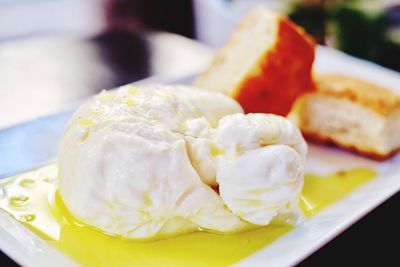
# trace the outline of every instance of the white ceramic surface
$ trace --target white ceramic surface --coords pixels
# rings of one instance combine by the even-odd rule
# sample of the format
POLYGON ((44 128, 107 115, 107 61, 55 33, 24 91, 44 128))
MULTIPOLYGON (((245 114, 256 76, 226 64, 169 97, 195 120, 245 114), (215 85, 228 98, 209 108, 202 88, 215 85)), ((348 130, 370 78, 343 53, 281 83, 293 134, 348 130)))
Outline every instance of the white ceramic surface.
MULTIPOLYGON (((306 171, 321 174, 354 167, 369 166, 375 169, 379 174, 377 178, 372 180, 354 191, 344 198, 322 211, 270 245, 237 263, 236 266, 290 266, 296 264, 335 237, 363 216, 394 194, 400 190, 400 155, 383 162, 375 162, 338 149, 311 145, 306 166, 306 171)), ((0 210, 0 249, 23 266, 71 266, 75 265, 70 259, 52 247, 18 223, 5 213, 0 210)), ((397 91, 400 93, 400 74, 367 62, 353 58, 334 50, 318 47, 317 58, 315 65, 316 71, 344 73, 372 81, 397 91)))

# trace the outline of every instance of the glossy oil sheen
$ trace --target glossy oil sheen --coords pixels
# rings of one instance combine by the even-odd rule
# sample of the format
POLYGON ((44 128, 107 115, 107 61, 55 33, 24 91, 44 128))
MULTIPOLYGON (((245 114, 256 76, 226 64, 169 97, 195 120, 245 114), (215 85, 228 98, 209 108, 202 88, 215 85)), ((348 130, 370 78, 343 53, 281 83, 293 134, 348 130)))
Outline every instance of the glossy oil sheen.
POLYGON ((300 205, 304 213, 309 217, 313 215, 329 205, 337 201, 358 187, 372 179, 376 176, 376 172, 372 169, 368 168, 358 168, 356 169, 346 170, 323 176, 310 174, 305 174, 305 181, 302 192, 300 205))
MULTIPOLYGON (((56 190, 56 166, 52 165, 37 170, 1 181, 3 193, 0 197, 0 207, 44 239, 79 263, 86 266, 225 266, 236 262, 264 247, 291 230, 293 226, 268 226, 242 233, 225 235, 203 232, 196 232, 173 238, 154 241, 134 241, 108 235, 76 221, 66 208, 56 190)), ((359 186, 376 176, 372 169, 360 168, 340 172, 326 176, 306 175, 302 198, 301 206, 306 215, 310 217, 325 207, 341 198, 359 186)))

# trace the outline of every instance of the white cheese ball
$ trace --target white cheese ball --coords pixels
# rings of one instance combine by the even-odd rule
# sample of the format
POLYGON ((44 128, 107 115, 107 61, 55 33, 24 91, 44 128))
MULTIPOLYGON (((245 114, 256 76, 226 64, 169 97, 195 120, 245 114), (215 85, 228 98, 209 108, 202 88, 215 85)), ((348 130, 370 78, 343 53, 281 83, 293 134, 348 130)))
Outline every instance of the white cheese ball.
POLYGON ((151 85, 147 86, 124 86, 116 90, 101 93, 77 110, 63 135, 59 155, 59 190, 62 198, 69 210, 80 220, 108 233, 129 238, 150 238, 177 234, 201 228, 212 231, 231 232, 266 224, 282 215, 296 214, 299 196, 303 181, 303 164, 307 147, 298 129, 283 117, 261 114, 244 115, 240 105, 229 97, 217 93, 204 91, 192 87, 151 85))
POLYGON ((176 86, 154 86, 136 87, 126 86, 114 91, 101 93, 75 113, 63 135, 59 156, 59 188, 61 196, 69 210, 80 220, 109 233, 131 238, 146 238, 192 231, 200 227, 216 231, 227 232, 242 229, 246 224, 228 210, 217 193, 203 182, 194 168, 188 156, 185 140, 182 133, 186 120, 199 117, 206 119, 210 124, 215 123, 226 114, 243 111, 237 103, 221 94, 209 93, 192 88, 176 86))

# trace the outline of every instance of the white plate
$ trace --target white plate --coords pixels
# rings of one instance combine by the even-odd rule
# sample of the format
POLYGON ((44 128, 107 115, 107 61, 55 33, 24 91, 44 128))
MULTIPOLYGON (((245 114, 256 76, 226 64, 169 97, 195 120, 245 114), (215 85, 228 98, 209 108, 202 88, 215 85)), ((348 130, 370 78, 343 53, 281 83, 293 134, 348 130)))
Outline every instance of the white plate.
MULTIPOLYGON (((323 210, 271 244, 252 255, 238 262, 236 266, 290 266, 299 262, 332 239, 373 209, 400 190, 400 155, 383 162, 378 162, 366 159, 338 149, 311 145, 306 166, 306 172, 321 174, 330 173, 337 170, 358 167, 371 167, 378 173, 378 177, 360 187, 342 199, 323 210)), ((5 213, 0 210, 0 249, 20 264, 26 266, 77 266, 74 262, 24 227, 5 213)), ((374 82, 400 93, 400 78, 399 74, 371 63, 356 59, 334 50, 319 47, 317 51, 317 58, 315 64, 315 69, 320 72, 331 72, 342 73, 374 82)))

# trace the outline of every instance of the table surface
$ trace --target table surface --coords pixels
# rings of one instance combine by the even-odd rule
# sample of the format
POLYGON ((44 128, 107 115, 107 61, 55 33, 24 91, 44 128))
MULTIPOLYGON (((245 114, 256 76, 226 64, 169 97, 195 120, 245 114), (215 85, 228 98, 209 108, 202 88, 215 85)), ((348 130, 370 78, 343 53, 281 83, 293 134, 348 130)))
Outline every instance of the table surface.
MULTIPOLYGON (((103 90, 151 76, 176 77, 192 74, 204 68, 211 56, 210 50, 194 41, 172 34, 159 32, 135 34, 126 32, 110 32, 89 38, 66 36, 45 36, 0 43, 0 130, 34 118, 56 112, 81 99, 103 90)), ((400 193, 397 194, 384 203, 327 245, 299 264, 301 266, 348 265, 349 263, 368 264, 390 262, 394 265, 399 260, 394 246, 400 237, 400 218, 397 214, 400 206, 400 193)), ((17 265, 5 255, 0 253, 0 261, 7 266, 17 265)))
POLYGON ((67 36, 45 36, 26 39, 20 39, 0 43, 0 129, 40 116, 59 111, 73 102, 96 93, 104 89, 109 89, 124 84, 152 76, 180 77, 194 73, 205 67, 211 55, 210 49, 190 39, 174 34, 162 32, 149 32, 138 34, 120 31, 104 33, 90 38, 67 36))

